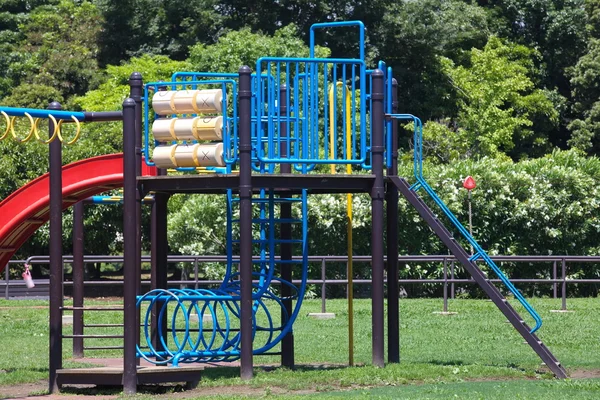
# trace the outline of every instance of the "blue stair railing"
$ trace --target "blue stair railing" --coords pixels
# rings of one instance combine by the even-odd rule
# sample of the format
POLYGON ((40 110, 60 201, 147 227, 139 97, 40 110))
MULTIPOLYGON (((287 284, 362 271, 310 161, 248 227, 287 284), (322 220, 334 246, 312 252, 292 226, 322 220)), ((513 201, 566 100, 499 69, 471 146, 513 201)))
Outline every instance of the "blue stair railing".
POLYGON ((423 189, 447 217, 455 227, 474 249, 474 253, 469 260, 473 262, 479 260, 483 260, 494 272, 506 287, 531 316, 535 322, 535 326, 529 331, 532 333, 536 332, 542 325, 542 320, 540 316, 508 278, 473 237, 441 199, 427 182, 423 174, 423 142, 422 123, 420 119, 410 114, 387 114, 387 118, 412 121, 414 125, 414 161, 413 170, 416 181, 411 187, 411 190, 416 191, 423 189))

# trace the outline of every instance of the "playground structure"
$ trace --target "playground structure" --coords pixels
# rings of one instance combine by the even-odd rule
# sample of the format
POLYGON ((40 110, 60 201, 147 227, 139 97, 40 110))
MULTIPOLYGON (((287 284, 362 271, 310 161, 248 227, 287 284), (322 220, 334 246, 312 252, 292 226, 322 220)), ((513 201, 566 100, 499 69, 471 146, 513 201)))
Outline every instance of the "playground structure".
MULTIPOLYGON (((534 333, 541 327, 541 318, 435 193, 423 175, 422 130, 418 117, 399 113, 392 70, 380 61, 377 69, 368 69, 365 60, 364 25, 356 22, 313 24, 310 33, 310 56, 305 58, 263 57, 257 61, 254 73, 246 65, 236 73, 177 72, 168 82, 142 83, 140 74, 131 75, 131 96, 123 104, 123 112, 97 113, 0 108, 7 125, 3 138, 14 137, 14 117, 25 116, 32 122, 29 136, 40 139, 36 118, 50 118, 50 174, 16 192, 0 204, 2 211, 7 204, 23 204, 16 200, 49 182, 50 192, 35 194, 49 210, 51 236, 50 389, 55 390, 63 383, 92 383, 107 382, 88 373, 62 373, 62 295, 60 281, 62 276, 60 214, 63 208, 92 195, 123 184, 124 230, 124 354, 121 381, 127 393, 135 393, 137 384, 142 382, 137 365, 140 358, 157 365, 240 360, 242 378, 252 378, 253 356, 272 353, 279 344, 283 366, 294 367, 293 325, 302 304, 307 279, 308 195, 322 193, 370 193, 372 204, 372 363, 384 367, 384 244, 381 236, 386 230, 388 294, 388 362, 399 362, 398 252, 397 223, 399 193, 406 198, 556 376, 566 378, 565 369, 534 333), (227 209, 227 268, 221 287, 215 290, 169 290, 166 275, 166 208, 169 196, 174 193, 223 194, 227 209), (92 174, 83 180, 83 188, 67 190, 70 170, 87 171, 94 159, 83 161, 80 167, 60 168, 61 121, 84 121, 123 120, 123 155, 111 159, 111 178, 92 174), (354 59, 314 58, 315 31, 342 28, 358 29, 360 55, 354 59), (152 291, 139 294, 141 237, 139 231, 141 198, 153 192, 153 218, 152 291), (398 121, 414 123, 414 185, 397 176, 398 121), (482 259, 533 319, 532 329, 475 263, 482 259), (416 194, 420 190, 475 252, 470 256, 429 206, 416 194), (384 199, 387 207, 387 229, 384 224, 384 199), (182 173, 168 175, 166 169, 176 169, 182 173), (198 323, 192 321, 191 314, 198 314, 198 323)), ((48 216, 25 206, 20 218, 12 218, 0 234, 0 267, 48 216)), ((180 369, 183 373, 157 377, 155 381, 186 380, 191 370, 180 369)))

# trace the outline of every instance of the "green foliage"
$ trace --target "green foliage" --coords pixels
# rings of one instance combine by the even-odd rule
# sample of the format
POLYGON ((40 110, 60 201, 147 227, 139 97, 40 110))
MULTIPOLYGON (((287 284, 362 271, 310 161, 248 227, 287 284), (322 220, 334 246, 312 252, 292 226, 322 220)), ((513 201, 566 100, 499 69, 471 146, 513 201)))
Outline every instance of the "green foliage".
POLYGON ((40 84, 33 84, 23 83, 13 89, 10 95, 2 99, 2 105, 12 107, 23 107, 43 109, 48 107, 51 102, 56 101, 60 103, 64 103, 64 99, 60 91, 54 87, 40 84))
MULTIPOLYGON (((229 33, 221 38, 213 45, 198 44, 192 47, 190 53, 190 62, 195 70, 202 71, 237 72, 242 65, 249 65, 254 71, 257 59, 264 56, 283 57, 308 57, 309 49, 298 36, 297 28, 293 25, 277 30, 273 36, 254 33, 247 29, 229 33)), ((329 56, 329 50, 318 46, 315 52, 317 57, 325 57, 329 56)))
MULTIPOLYGON (((226 253, 226 231, 227 223, 225 197, 216 195, 190 196, 181 195, 169 204, 170 212, 168 222, 169 245, 172 251, 182 254, 220 255, 226 253)), ((202 263, 200 273, 203 279, 221 279, 224 274, 224 266, 211 263, 202 263)))
MULTIPOLYGON (((558 116, 546 93, 534 87, 530 74, 533 67, 532 57, 535 53, 524 46, 505 44, 498 38, 492 36, 482 51, 474 48, 471 52, 469 66, 455 65, 450 59, 441 58, 443 69, 451 81, 457 93, 457 103, 458 109, 456 120, 457 128, 453 134, 455 137, 449 140, 443 137, 449 133, 447 129, 437 128, 431 129, 432 124, 425 125, 428 129, 426 135, 436 154, 443 154, 450 149, 449 155, 457 154, 461 157, 486 156, 497 157, 510 152, 522 141, 534 135, 532 118, 536 116, 544 116, 550 121, 556 121, 558 116)), ((536 136, 535 140, 543 143, 544 139, 536 136)))
POLYGON ((101 65, 112 64, 118 64, 132 57, 138 57, 145 54, 158 55, 165 55, 178 60, 183 60, 187 56, 189 47, 199 42, 212 42, 222 27, 222 17, 218 12, 217 6, 218 2, 214 0, 194 0, 183 2, 175 0, 158 1, 146 0, 97 0, 96 2, 103 13, 105 20, 100 40, 101 49, 99 57, 101 65))
POLYGON ((486 43, 489 32, 486 15, 483 9, 467 2, 455 0, 448 1, 436 0, 408 1, 395 2, 390 5, 383 16, 376 43, 379 50, 379 58, 384 60, 393 67, 394 73, 399 83, 399 101, 402 110, 417 115, 426 120, 447 116, 453 112, 454 100, 451 96, 451 88, 443 71, 439 56, 447 57, 458 63, 463 61, 472 47, 480 48, 486 43))
POLYGON ((600 143, 598 142, 600 130, 600 102, 599 98, 600 92, 600 40, 595 38, 590 40, 587 53, 580 58, 575 66, 569 71, 571 76, 571 83, 573 90, 573 97, 575 101, 573 108, 579 117, 570 122, 569 128, 572 132, 572 136, 569 143, 572 147, 585 151, 589 151, 593 153, 597 153, 600 143))
POLYGON ((98 49, 97 42, 101 26, 102 19, 95 5, 87 1, 61 0, 58 4, 41 6, 34 9, 19 27, 23 37, 22 47, 18 59, 11 63, 9 67, 13 72, 13 78, 16 84, 23 82, 56 87, 66 96, 74 94, 81 94, 94 87, 99 72, 96 57, 98 49))
MULTIPOLYGON (((123 101, 129 96, 129 78, 132 72, 140 72, 145 82, 164 80, 168 80, 174 72, 188 69, 187 62, 174 61, 165 56, 152 56, 147 55, 137 58, 133 58, 128 62, 119 66, 107 66, 104 81, 96 90, 89 91, 83 96, 72 98, 69 105, 70 108, 81 109, 87 111, 112 111, 122 109, 123 101)), ((120 152, 122 148, 122 124, 116 123, 107 124, 103 123, 100 124, 87 124, 79 142, 70 148, 72 156, 76 159, 114 152, 120 152)))

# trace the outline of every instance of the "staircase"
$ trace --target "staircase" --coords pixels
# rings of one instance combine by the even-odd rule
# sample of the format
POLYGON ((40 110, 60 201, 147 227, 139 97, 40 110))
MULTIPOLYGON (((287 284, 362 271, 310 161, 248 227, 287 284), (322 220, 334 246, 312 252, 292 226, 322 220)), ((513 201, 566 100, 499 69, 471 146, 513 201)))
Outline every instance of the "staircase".
MULTIPOLYGON (((426 182, 420 182, 414 186, 410 186, 407 181, 396 176, 388 176, 388 181, 395 185, 401 193, 416 210, 464 267, 525 340, 554 374, 558 378, 567 378, 566 370, 534 332, 541 324, 541 320, 535 311, 536 328, 531 329, 495 286, 489 281, 486 275, 475 263, 476 259, 481 258, 487 261, 489 257, 471 236, 469 242, 474 242, 477 252, 473 257, 468 254, 431 210, 415 192, 419 189, 425 187, 429 195, 433 191, 426 182)), ((515 288, 513 294, 523 297, 515 288)), ((533 310, 526 301, 528 311, 533 310)), ((507 279, 500 271, 499 277, 507 279)), ((441 202, 439 198, 435 196, 436 203, 441 202)), ((508 289, 514 288, 511 283, 508 289)))

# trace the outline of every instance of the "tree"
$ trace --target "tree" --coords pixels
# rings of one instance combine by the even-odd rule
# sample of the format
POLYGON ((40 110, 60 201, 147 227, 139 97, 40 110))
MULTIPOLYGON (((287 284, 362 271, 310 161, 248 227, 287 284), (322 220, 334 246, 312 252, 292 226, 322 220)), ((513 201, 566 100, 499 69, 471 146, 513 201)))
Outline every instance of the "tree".
POLYGON ((487 16, 482 8, 462 1, 425 0, 416 2, 412 1, 395 2, 387 8, 377 35, 378 39, 372 43, 377 46, 379 51, 379 58, 384 60, 393 67, 394 74, 399 82, 399 103, 402 111, 412 113, 426 120, 442 117, 453 113, 455 100, 451 96, 452 90, 444 73, 439 56, 447 57, 459 64, 463 62, 471 48, 480 48, 485 45, 489 32, 487 25, 487 16))
MULTIPOLYGON (((252 32, 261 32, 267 35, 272 35, 282 27, 292 24, 297 25, 299 36, 308 42, 310 26, 322 22, 348 21, 361 20, 367 28, 367 35, 366 40, 376 45, 378 28, 388 7, 395 2, 391 0, 372 0, 368 1, 354 0, 347 1, 335 0, 319 0, 315 1, 297 0, 287 0, 274 2, 269 0, 259 0, 250 2, 243 0, 223 0, 218 3, 218 10, 223 16, 223 23, 228 29, 236 31, 246 27, 250 28, 252 32)), ((355 28, 320 29, 316 34, 316 42, 331 49, 333 57, 358 57, 358 36, 355 28)))
POLYGON ((569 129, 573 132, 568 144, 572 147, 595 154, 600 150, 600 66, 600 39, 592 39, 589 44, 587 54, 581 57, 577 63, 570 71, 574 100, 573 109, 579 116, 570 122, 569 129))
POLYGON ((118 64, 132 57, 138 57, 145 54, 156 55, 165 55, 176 60, 184 60, 188 55, 189 47, 199 42, 211 43, 215 41, 222 28, 222 17, 217 11, 217 0, 195 0, 183 2, 175 0, 156 1, 148 0, 98 0, 97 3, 102 12, 105 21, 100 39, 100 48, 99 61, 101 65, 118 64))
MULTIPOLYGON (((308 57, 309 49, 298 36, 297 28, 293 25, 278 29, 273 36, 250 32, 248 28, 222 36, 214 45, 197 44, 191 48, 189 60, 195 70, 202 71, 237 72, 241 66, 247 65, 254 69, 258 59, 263 56, 284 57, 308 57)), ((316 52, 317 57, 326 57, 330 54, 328 49, 321 47, 317 47, 316 52)))
POLYGON ((555 96, 557 108, 560 112, 559 120, 560 124, 546 133, 552 145, 566 148, 569 137, 568 125, 573 116, 569 107, 560 107, 564 103, 571 103, 571 90, 568 71, 585 52, 589 36, 588 19, 584 6, 591 0, 480 0, 477 2, 488 10, 491 29, 496 35, 537 50, 542 57, 536 63, 541 73, 534 82, 537 87, 557 92, 562 98, 555 96))
POLYGON ((573 99, 572 107, 573 119, 568 126, 571 132, 571 136, 568 143, 571 147, 594 154, 597 154, 600 149, 599 137, 600 129, 600 0, 586 0, 586 12, 588 17, 587 29, 592 37, 588 43, 586 53, 582 55, 575 65, 567 70, 572 90, 571 94, 573 99))
POLYGON ((441 58, 443 69, 457 92, 458 108, 454 124, 449 124, 443 129, 427 126, 424 134, 429 146, 436 149, 436 154, 448 154, 461 157, 486 156, 497 157, 506 153, 518 159, 520 155, 520 147, 525 140, 532 141, 542 147, 546 139, 538 135, 533 128, 533 117, 545 116, 549 121, 556 121, 558 115, 547 95, 544 91, 535 88, 530 76, 533 66, 534 51, 519 45, 505 44, 498 38, 492 36, 483 50, 473 49, 470 55, 470 67, 456 65, 449 58, 441 58))
POLYGON ((39 84, 56 87, 63 93, 65 97, 75 94, 82 94, 96 85, 99 72, 96 57, 98 49, 97 42, 101 26, 101 17, 96 6, 87 1, 62 0, 56 5, 39 6, 31 12, 27 21, 20 27, 24 36, 22 47, 26 52, 21 52, 21 61, 12 64, 10 68, 16 68, 20 65, 31 63, 36 66, 27 71, 21 82, 39 84))

